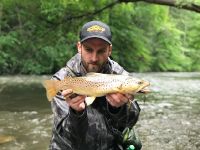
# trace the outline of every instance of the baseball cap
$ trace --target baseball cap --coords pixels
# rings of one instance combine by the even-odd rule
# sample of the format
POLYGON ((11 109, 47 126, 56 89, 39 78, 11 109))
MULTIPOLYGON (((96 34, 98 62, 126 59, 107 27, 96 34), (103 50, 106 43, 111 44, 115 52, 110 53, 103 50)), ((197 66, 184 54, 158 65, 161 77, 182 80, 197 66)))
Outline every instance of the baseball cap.
POLYGON ((110 44, 112 44, 111 41, 112 36, 111 33, 110 29, 108 25, 100 21, 90 21, 83 25, 83 26, 80 32, 80 42, 82 42, 88 39, 93 38, 98 38, 102 39, 110 44))

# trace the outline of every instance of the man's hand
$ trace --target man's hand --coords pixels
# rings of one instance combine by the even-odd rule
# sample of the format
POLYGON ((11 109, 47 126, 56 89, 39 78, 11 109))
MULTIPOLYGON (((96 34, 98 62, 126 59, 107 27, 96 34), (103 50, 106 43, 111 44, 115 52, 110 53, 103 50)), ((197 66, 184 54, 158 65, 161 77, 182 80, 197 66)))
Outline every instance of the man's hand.
POLYGON ((76 111, 79 112, 85 109, 85 102, 84 104, 85 98, 87 96, 78 95, 74 96, 73 91, 71 89, 67 89, 67 90, 62 91, 62 95, 65 97, 66 101, 71 108, 76 111))
POLYGON ((112 94, 108 94, 107 93, 106 98, 110 105, 117 108, 123 105, 129 101, 129 100, 133 100, 134 98, 134 96, 130 94, 124 94, 118 93, 114 93, 112 94))

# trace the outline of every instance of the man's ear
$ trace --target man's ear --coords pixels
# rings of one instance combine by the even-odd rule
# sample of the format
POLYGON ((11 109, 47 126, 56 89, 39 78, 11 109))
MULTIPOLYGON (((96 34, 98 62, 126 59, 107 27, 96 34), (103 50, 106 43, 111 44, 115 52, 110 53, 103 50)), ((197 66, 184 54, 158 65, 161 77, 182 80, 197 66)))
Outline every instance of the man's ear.
POLYGON ((112 50, 112 45, 110 45, 109 48, 109 53, 108 51, 109 56, 111 56, 112 50))
POLYGON ((77 42, 77 47, 78 53, 82 54, 81 53, 81 42, 77 42))

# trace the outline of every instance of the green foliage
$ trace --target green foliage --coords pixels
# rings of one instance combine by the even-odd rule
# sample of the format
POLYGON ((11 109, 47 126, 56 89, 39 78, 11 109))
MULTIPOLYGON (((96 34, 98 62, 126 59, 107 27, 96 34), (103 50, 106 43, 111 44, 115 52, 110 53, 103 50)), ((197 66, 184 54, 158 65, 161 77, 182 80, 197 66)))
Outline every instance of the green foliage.
POLYGON ((1 74, 5 72, 9 72, 14 73, 16 70, 20 65, 18 60, 15 56, 17 52, 13 50, 20 44, 20 42, 17 38, 17 33, 13 31, 6 35, 1 35, 0 38, 0 49, 1 47, 0 56, 0 67, 1 65, 0 74, 1 74))
POLYGON ((115 7, 112 11, 112 15, 110 16, 110 20, 109 25, 110 23, 113 33, 113 57, 122 65, 130 71, 147 71, 151 69, 149 68, 151 59, 150 56, 150 52, 148 48, 147 40, 145 36, 144 31, 137 26, 134 20, 135 13, 134 6, 131 4, 122 4, 115 7), (120 21, 118 20, 120 17, 120 21))
POLYGON ((180 40, 184 48, 183 51, 183 52, 186 58, 187 56, 188 61, 184 61, 183 65, 184 64, 188 63, 189 64, 188 67, 185 68, 186 71, 200 71, 200 50, 199 52, 200 46, 200 38, 199 40, 200 35, 199 30, 200 32, 200 15, 194 15, 194 13, 184 11, 180 10, 179 13, 174 9, 172 9, 172 13, 171 14, 173 15, 174 21, 177 25, 175 26, 180 30, 184 32, 182 35, 180 40))
POLYGON ((154 55, 154 61, 152 65, 152 68, 156 68, 157 70, 155 71, 181 71, 184 66, 184 65, 188 65, 186 63, 182 64, 185 60, 185 58, 182 52, 181 39, 181 35, 180 31, 170 26, 163 26, 163 29, 159 31, 154 39, 154 42, 152 52, 154 55))
MULTIPOLYGON (((94 12, 113 2, 109 0, 100 0, 102 1, 92 0, 85 1, 77 0, 39 0, 35 1, 27 0, 1 0, 0 5, 0 74, 52 74, 65 64, 67 60, 71 58, 76 52, 76 43, 79 38, 79 31, 81 27, 85 22, 93 20, 100 20, 109 24, 113 34, 113 52, 111 56, 129 71, 137 71, 141 72, 148 71, 200 71, 200 40, 199 36, 200 24, 200 16, 197 14, 167 7, 142 3, 120 3, 111 8, 107 9, 96 14, 94 12)), ((181 7, 185 0, 176 1, 181 7)))
POLYGON ((180 7, 180 8, 184 5, 192 5, 192 3, 198 5, 200 4, 200 1, 198 0, 176 0, 176 5, 180 7))

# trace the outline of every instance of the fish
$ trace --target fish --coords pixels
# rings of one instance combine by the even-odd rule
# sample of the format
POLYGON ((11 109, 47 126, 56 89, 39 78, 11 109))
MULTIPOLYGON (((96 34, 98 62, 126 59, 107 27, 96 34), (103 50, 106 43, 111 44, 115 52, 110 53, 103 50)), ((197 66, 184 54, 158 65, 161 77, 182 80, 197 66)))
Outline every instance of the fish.
POLYGON ((43 82, 43 86, 45 87, 48 100, 52 101, 54 96, 60 91, 68 89, 72 89, 75 94, 87 96, 85 101, 86 101, 87 106, 88 105, 92 104, 96 97, 100 97, 110 93, 118 93, 126 94, 128 93, 133 95, 137 93, 147 93, 150 91, 146 88, 150 85, 150 82, 142 79, 134 78, 133 76, 127 75, 110 74, 94 73, 89 73, 85 75, 87 76, 75 77, 67 76, 62 80, 46 80, 43 82))
POLYGON ((14 136, 6 135, 0 135, 0 144, 2 144, 10 142, 16 139, 15 138, 14 136))

